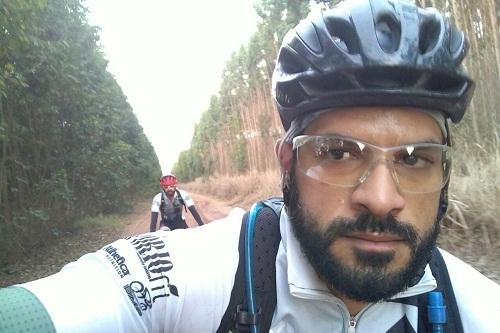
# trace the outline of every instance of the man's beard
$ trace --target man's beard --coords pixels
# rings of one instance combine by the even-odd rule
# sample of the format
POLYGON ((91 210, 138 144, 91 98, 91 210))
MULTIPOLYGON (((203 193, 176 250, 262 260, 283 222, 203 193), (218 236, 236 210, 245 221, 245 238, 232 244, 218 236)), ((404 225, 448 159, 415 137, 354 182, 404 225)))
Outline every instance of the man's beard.
POLYGON ((423 273, 439 233, 439 228, 437 223, 426 233, 421 237, 411 224, 398 221, 391 214, 379 219, 369 212, 364 212, 355 219, 340 217, 333 220, 326 230, 319 230, 319 224, 300 202, 296 179, 293 175, 287 185, 286 196, 287 212, 296 237, 301 245, 303 252, 318 275, 329 287, 354 300, 361 301, 374 302, 389 298, 399 292, 404 290, 418 282, 423 273), (354 249, 355 267, 349 267, 338 257, 330 252, 330 246, 340 237, 356 232, 383 232, 396 235, 406 242, 410 250, 410 260, 406 266, 394 272, 387 272, 387 266, 398 253, 394 252, 370 252, 354 249))

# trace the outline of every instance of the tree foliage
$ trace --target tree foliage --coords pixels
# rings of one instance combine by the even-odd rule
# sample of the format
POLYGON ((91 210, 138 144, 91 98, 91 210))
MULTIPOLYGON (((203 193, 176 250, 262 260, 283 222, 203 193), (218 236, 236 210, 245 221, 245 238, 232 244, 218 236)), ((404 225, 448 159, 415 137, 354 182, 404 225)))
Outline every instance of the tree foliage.
POLYGON ((34 239, 42 239, 71 226, 71 221, 85 216, 122 211, 130 206, 137 194, 153 184, 160 172, 157 158, 123 93, 113 77, 106 69, 107 63, 98 46, 97 29, 89 25, 86 18, 87 10, 78 0, 12 0, 0 3, 0 108, 0 241, 2 252, 0 263, 9 253, 26 248, 26 244, 33 245, 34 239))

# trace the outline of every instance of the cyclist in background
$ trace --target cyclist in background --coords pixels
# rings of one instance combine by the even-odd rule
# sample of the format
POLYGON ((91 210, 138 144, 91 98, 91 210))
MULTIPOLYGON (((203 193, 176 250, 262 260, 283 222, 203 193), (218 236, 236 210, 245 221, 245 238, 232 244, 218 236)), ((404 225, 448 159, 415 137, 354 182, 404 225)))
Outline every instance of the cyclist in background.
POLYGON ((203 225, 204 223, 197 210, 193 201, 186 191, 181 190, 177 188, 177 179, 175 175, 171 174, 166 174, 160 178, 160 184, 161 190, 153 199, 151 210, 151 215, 150 232, 155 232, 157 225, 158 215, 161 215, 160 224, 160 229, 167 230, 183 229, 188 228, 183 212, 189 210, 199 226, 203 225))

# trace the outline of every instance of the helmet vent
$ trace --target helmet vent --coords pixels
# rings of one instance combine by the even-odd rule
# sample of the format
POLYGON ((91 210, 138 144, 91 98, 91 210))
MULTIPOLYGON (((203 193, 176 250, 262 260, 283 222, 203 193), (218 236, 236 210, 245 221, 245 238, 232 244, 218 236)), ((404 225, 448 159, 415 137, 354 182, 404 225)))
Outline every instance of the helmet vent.
POLYGON ((325 76, 320 79, 315 79, 302 82, 302 86, 306 93, 312 96, 327 96, 333 92, 340 91, 345 91, 354 89, 358 88, 357 83, 348 76, 350 75, 345 75, 338 73, 335 75, 325 76))
POLYGON ((282 71, 287 74, 294 74, 301 73, 307 70, 308 66, 304 62, 304 61, 297 56, 294 52, 288 49, 283 49, 279 56, 278 63, 281 63, 282 71))
POLYGON ((359 42, 351 24, 342 19, 334 17, 329 17, 326 21, 326 26, 329 33, 334 43, 338 48, 347 53, 352 54, 360 54, 360 49, 359 42))
POLYGON ((467 85, 467 82, 457 77, 451 77, 450 75, 442 74, 434 74, 429 77, 425 82, 424 89, 431 92, 440 93, 447 93, 445 94, 456 93, 454 94, 462 93, 465 89, 467 85))
POLYGON ((465 41, 463 33, 457 29, 455 28, 457 27, 452 26, 450 30, 450 44, 449 49, 450 47, 450 52, 453 54, 460 52, 464 47, 464 43, 465 41))
POLYGON ((425 17, 421 24, 420 28, 419 43, 419 50, 421 54, 425 54, 431 51, 436 46, 439 39, 440 31, 441 31, 440 24, 434 17, 430 18, 429 17, 425 17))
POLYGON ((385 67, 383 68, 378 68, 364 71, 360 71, 356 77, 360 85, 365 88, 386 89, 406 89, 415 85, 419 77, 419 74, 412 70, 406 70, 399 68, 385 67))
POLYGON ((312 51, 319 54, 322 50, 322 47, 319 41, 317 33, 314 25, 310 22, 303 22, 297 26, 297 34, 307 47, 312 51))
POLYGON ((377 39, 380 46, 384 52, 388 53, 392 53, 396 51, 399 47, 400 40, 401 36, 401 29, 399 24, 392 15, 385 14, 381 16, 377 22, 375 27, 377 39))
POLYGON ((281 106, 286 107, 291 107, 296 105, 305 100, 304 94, 299 87, 293 84, 283 84, 276 88, 275 93, 276 91, 276 97, 275 95, 276 100, 281 106))

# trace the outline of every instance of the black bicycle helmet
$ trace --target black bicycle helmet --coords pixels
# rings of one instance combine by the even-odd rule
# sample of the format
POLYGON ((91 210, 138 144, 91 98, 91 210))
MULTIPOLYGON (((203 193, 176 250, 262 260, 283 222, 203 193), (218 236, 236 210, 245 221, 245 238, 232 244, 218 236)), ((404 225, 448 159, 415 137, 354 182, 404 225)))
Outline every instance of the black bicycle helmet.
POLYGON ((466 74, 461 64, 467 50, 467 42, 463 33, 452 26, 442 13, 433 8, 422 9, 404 0, 360 0, 343 2, 331 9, 311 14, 286 35, 281 46, 273 76, 273 93, 283 125, 287 131, 293 119, 304 114, 339 106, 410 106, 441 111, 455 123, 461 120, 473 94, 474 83, 466 74))

